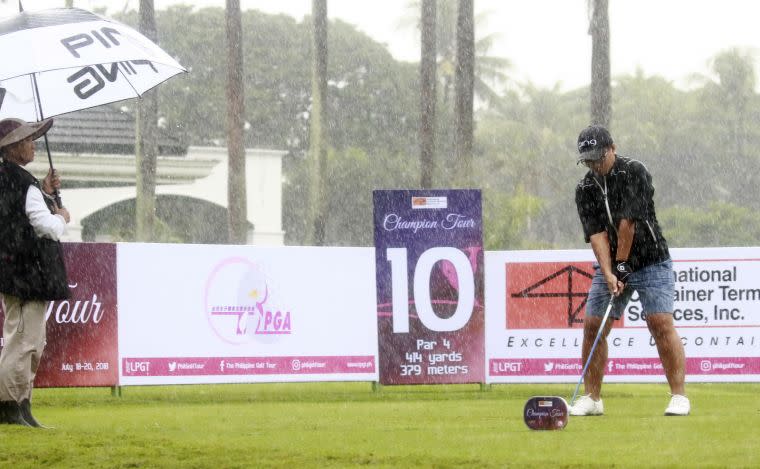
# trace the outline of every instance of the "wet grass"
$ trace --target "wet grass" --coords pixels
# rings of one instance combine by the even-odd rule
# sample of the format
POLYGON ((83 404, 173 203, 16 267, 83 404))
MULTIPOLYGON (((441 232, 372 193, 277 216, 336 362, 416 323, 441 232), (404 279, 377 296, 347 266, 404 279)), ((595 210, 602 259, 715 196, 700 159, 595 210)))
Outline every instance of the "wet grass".
POLYGON ((686 418, 661 416, 669 398, 665 385, 606 384, 604 417, 572 418, 564 431, 536 432, 528 430, 522 420, 522 407, 531 395, 569 395, 572 385, 496 385, 483 392, 478 385, 385 387, 375 392, 369 383, 294 383, 288 384, 124 387, 122 397, 113 397, 108 389, 40 389, 35 393, 35 414, 40 421, 58 428, 47 431, 0 425, 0 468, 197 468, 304 467, 536 467, 760 467, 760 427, 760 384, 705 384, 688 386, 693 412, 686 418))

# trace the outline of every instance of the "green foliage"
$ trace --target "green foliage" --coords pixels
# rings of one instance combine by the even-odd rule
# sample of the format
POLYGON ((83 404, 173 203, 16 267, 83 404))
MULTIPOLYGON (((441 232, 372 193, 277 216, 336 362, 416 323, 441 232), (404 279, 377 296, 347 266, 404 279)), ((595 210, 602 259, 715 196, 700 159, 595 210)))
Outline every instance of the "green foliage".
POLYGON ((374 393, 369 383, 288 383, 284 384, 201 385, 125 387, 121 398, 112 398, 106 388, 35 390, 35 417, 56 429, 47 431, 3 425, 0 466, 17 469, 46 468, 247 468, 254 467, 311 468, 368 466, 382 468, 434 467, 438 468, 575 467, 759 467, 757 444, 760 432, 753 423, 757 413, 758 384, 735 383, 691 384, 688 388, 693 410, 689 417, 664 417, 662 413, 668 400, 665 384, 606 384, 604 389, 605 417, 571 417, 565 431, 537 432, 527 429, 522 418, 525 401, 532 395, 569 395, 570 384, 493 385, 488 393, 480 391, 477 385, 390 386, 374 393))
MULTIPOLYGON (((326 229, 326 244, 344 246, 373 246, 372 189, 415 189, 419 171, 418 161, 407 157, 404 153, 382 154, 371 156, 364 150, 357 148, 350 148, 343 150, 331 150, 328 155, 328 211, 330 215, 326 229)), ((283 205, 290 216, 285 218, 286 245, 301 245, 305 243, 307 230, 305 225, 307 208, 303 202, 307 192, 308 176, 308 169, 302 161, 290 161, 287 169, 288 177, 283 188, 283 205)))
MULTIPOLYGON (((338 148, 357 146, 369 149, 407 150, 413 144, 416 131, 416 67, 395 61, 383 45, 377 43, 351 25, 333 20, 328 27, 328 111, 327 134, 331 145, 338 148)), ((298 22, 286 15, 268 15, 255 10, 245 10, 242 14, 246 121, 249 125, 245 138, 247 147, 287 148, 299 153, 308 149, 308 119, 311 101, 310 66, 311 58, 310 17, 298 22)), ((225 110, 226 56, 219 52, 225 50, 224 11, 221 7, 195 10, 188 6, 173 6, 156 12, 160 44, 185 66, 189 73, 170 80, 160 86, 160 107, 167 126, 177 129, 194 145, 223 145, 225 138, 225 110)), ((136 23, 136 12, 131 12, 120 19, 131 24, 136 23)))
POLYGON ((526 193, 523 189, 518 189, 516 194, 512 195, 495 191, 486 191, 483 195, 483 217, 486 228, 484 235, 485 250, 526 249, 534 249, 546 247, 538 241, 526 236, 526 230, 531 220, 537 216, 543 207, 543 200, 539 198, 526 193))
POLYGON ((526 99, 509 94, 496 112, 482 112, 476 134, 478 151, 479 181, 486 194, 484 206, 498 206, 511 199, 505 212, 513 218, 507 222, 489 216, 484 219, 485 239, 494 241, 490 248, 550 248, 571 245, 581 238, 574 204, 573 193, 576 182, 583 175, 583 170, 575 167, 574 142, 578 130, 583 126, 582 109, 577 103, 578 98, 575 94, 561 95, 545 89, 526 88, 526 99), (508 238, 500 241, 500 233, 514 233, 520 239, 508 238), (504 231, 503 223, 513 225, 510 230, 504 231))
MULTIPOLYGON (((456 57, 456 27, 458 2, 454 0, 437 0, 436 35, 438 74, 440 85, 438 89, 444 105, 453 105, 455 81, 456 57)), ((480 12, 475 15, 475 81, 474 88, 476 96, 484 102, 490 102, 498 99, 498 93, 497 88, 503 86, 508 80, 507 70, 511 69, 511 63, 507 58, 488 55, 498 34, 491 34, 483 36, 479 34, 479 27, 486 23, 488 12, 480 12)), ((410 0, 406 6, 406 16, 401 22, 402 28, 419 30, 421 10, 421 0, 410 0)))
POLYGON ((760 212, 724 202, 712 202, 705 208, 691 208, 679 206, 673 206, 661 211, 658 217, 667 234, 668 243, 670 247, 709 247, 732 246, 757 246, 760 235, 760 212))
MULTIPOLYGON (((760 95, 756 92, 755 56, 743 50, 729 49, 712 58, 713 76, 701 77, 688 92, 657 76, 646 76, 641 72, 612 78, 612 130, 619 154, 642 160, 652 173, 656 190, 655 199, 665 232, 672 245, 757 245, 758 233, 751 220, 760 210, 760 95), (732 225, 718 237, 708 227, 718 218, 732 225)), ((478 48, 478 72, 492 91, 482 95, 475 126, 475 186, 484 190, 485 238, 489 249, 526 248, 571 248, 584 246, 573 198, 575 185, 586 170, 575 165, 577 133, 588 124, 589 90, 540 89, 529 83, 503 90, 508 63, 486 57, 488 38, 478 48)), ((329 212, 327 245, 372 245, 371 191, 378 188, 416 188, 419 177, 418 134, 419 93, 417 64, 396 62, 384 47, 343 21, 331 21, 328 26, 328 66, 329 212)), ((243 15, 247 146, 285 148, 292 152, 285 162, 284 210, 283 221, 287 244, 305 243, 304 207, 309 193, 305 173, 310 105, 310 21, 246 10, 243 15)), ((160 43, 191 71, 160 86, 160 112, 165 121, 194 145, 224 145, 225 100, 224 15, 223 9, 176 6, 156 13, 160 43)), ((461 165, 453 155, 453 109, 446 103, 445 90, 440 87, 436 137, 436 170, 433 187, 454 187, 461 165)), ((440 56, 452 46, 445 39, 453 35, 453 25, 439 18, 439 27, 452 29, 440 33, 440 56)), ((453 18, 452 2, 439 2, 439 14, 453 18)), ((121 19, 135 25, 135 11, 121 19)), ((419 15, 419 5, 413 6, 412 15, 419 15)))

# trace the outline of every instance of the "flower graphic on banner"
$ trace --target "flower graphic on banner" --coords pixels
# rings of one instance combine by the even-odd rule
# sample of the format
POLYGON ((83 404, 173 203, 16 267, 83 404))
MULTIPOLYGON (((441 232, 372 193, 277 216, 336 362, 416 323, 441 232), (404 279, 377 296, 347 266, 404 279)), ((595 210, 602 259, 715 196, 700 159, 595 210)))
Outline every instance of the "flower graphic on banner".
POLYGON ((291 313, 275 304, 271 279, 264 273, 260 266, 243 258, 229 258, 219 263, 212 271, 206 284, 205 309, 209 324, 219 338, 228 343, 240 344, 256 340, 264 342, 271 342, 278 336, 287 335, 292 332, 291 313))

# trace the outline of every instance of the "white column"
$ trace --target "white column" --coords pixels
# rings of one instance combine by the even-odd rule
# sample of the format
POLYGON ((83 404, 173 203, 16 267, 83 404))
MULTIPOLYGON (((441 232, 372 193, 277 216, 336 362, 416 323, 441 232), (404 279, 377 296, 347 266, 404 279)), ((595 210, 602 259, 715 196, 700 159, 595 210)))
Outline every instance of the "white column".
POLYGON ((252 244, 276 246, 284 244, 284 233, 282 229, 282 159, 286 152, 277 150, 246 149, 246 176, 247 218, 254 226, 253 232, 248 235, 248 242, 252 244))

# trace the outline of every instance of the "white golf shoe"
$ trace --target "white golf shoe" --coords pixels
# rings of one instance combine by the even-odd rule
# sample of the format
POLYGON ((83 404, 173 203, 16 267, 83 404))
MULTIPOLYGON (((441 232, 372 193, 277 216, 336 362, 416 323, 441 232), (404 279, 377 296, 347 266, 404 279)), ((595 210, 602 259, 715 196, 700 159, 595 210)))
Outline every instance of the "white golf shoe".
POLYGON ((689 415, 690 411, 690 403, 689 399, 685 396, 676 394, 673 394, 669 404, 665 411, 664 415, 669 416, 684 416, 689 415))
POLYGON ((604 410, 603 407, 603 403, 601 399, 597 401, 593 400, 590 395, 585 395, 579 397, 571 407, 570 405, 569 413, 573 416, 594 416, 603 415, 604 410))

